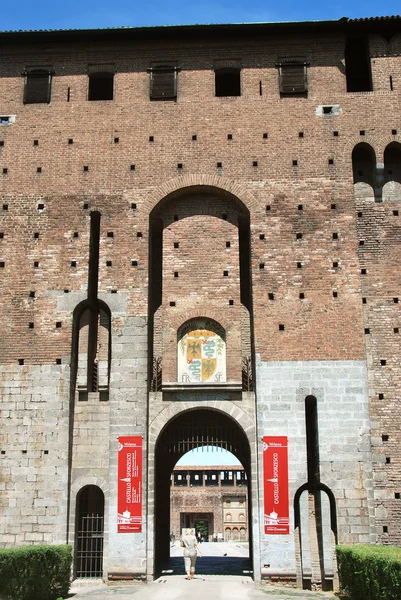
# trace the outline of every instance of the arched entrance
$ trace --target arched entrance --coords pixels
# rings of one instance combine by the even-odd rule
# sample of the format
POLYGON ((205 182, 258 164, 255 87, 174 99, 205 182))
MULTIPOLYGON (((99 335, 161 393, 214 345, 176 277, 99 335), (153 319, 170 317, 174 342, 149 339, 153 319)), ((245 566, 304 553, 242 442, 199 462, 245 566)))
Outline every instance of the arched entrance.
POLYGON ((75 556, 74 567, 75 577, 80 578, 100 578, 103 574, 104 519, 104 495, 101 489, 94 485, 87 485, 81 489, 77 495, 76 504, 76 533, 75 556))
MULTIPOLYGON (((150 580, 170 557, 170 477, 178 459, 191 449, 208 445, 222 447, 232 452, 242 464, 252 491, 255 523, 253 532, 248 537, 253 554, 255 576, 260 578, 259 543, 257 528, 257 455, 254 383, 253 324, 250 241, 250 199, 234 186, 223 187, 216 179, 197 181, 196 177, 182 178, 181 185, 163 188, 163 195, 153 199, 149 219, 149 317, 148 321, 149 359, 149 508, 147 573, 150 580)), ((195 519, 211 524, 207 512, 201 511, 195 519)), ((249 492, 249 508, 252 500, 249 492)))
MULTIPOLYGON (((226 449, 236 456, 245 469, 249 486, 248 493, 248 505, 249 509, 248 522, 252 523, 251 512, 251 460, 250 445, 246 435, 240 425, 233 418, 222 412, 208 408, 197 408, 184 411, 169 421, 160 434, 157 440, 155 454, 155 571, 156 575, 166 568, 169 562, 170 550, 170 477, 176 463, 184 454, 190 450, 204 446, 216 446, 226 449)), ((249 570, 249 561, 244 560, 244 569, 249 570)), ((250 555, 252 546, 252 533, 250 529, 250 555)), ((213 573, 213 560, 210 564, 210 572, 213 573)))

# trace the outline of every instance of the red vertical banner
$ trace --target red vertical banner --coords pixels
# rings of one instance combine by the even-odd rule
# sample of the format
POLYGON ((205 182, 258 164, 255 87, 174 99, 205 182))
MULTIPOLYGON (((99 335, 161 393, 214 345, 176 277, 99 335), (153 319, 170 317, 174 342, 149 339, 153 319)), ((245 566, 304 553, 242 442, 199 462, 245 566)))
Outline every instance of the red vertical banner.
POLYGON ((117 530, 119 533, 132 532, 142 532, 142 436, 118 437, 118 509, 117 530))
POLYGON ((265 534, 289 534, 289 505, 288 482, 288 438, 285 436, 263 436, 263 443, 264 486, 264 530, 265 534))

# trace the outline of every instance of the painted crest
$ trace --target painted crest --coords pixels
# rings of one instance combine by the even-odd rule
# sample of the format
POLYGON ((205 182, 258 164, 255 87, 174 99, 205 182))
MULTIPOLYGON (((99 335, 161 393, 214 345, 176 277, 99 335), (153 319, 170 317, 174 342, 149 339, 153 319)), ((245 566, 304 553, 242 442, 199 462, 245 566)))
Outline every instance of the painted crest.
POLYGON ((182 383, 195 383, 226 382, 226 370, 225 366, 226 358, 225 332, 218 324, 206 319, 194 319, 187 323, 181 330, 178 345, 178 380, 182 383))

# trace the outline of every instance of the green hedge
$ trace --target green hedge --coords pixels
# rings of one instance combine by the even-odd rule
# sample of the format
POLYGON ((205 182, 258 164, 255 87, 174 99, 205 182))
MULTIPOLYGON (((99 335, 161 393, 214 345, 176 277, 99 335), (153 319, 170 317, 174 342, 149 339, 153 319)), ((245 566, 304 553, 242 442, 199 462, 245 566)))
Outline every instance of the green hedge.
POLYGON ((401 596, 401 548, 390 546, 359 545, 351 547, 337 546, 337 554, 340 588, 348 594, 352 600, 400 600, 401 596))
POLYGON ((67 597, 70 585, 72 555, 70 546, 33 545, 27 546, 0 549, 0 597, 5 600, 55 600, 61 597, 67 597))

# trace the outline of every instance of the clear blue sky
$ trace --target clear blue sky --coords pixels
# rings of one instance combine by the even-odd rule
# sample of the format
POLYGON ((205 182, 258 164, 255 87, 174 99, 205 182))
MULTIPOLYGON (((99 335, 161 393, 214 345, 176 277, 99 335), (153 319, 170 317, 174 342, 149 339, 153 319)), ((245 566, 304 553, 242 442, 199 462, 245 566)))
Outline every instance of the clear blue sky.
POLYGON ((401 10, 400 0, 385 0, 378 4, 372 0, 363 0, 327 2, 312 0, 302 2, 294 0, 255 0, 251 2, 242 0, 160 0, 92 0, 15 0, 2 8, 0 19, 0 30, 92 28, 214 23, 272 22, 281 21, 332 20, 343 17, 356 18, 399 14, 401 10))
POLYGON ((190 451, 183 456, 177 463, 178 466, 212 466, 216 465, 223 466, 228 465, 232 466, 241 464, 233 454, 223 449, 211 446, 207 446, 190 451))

